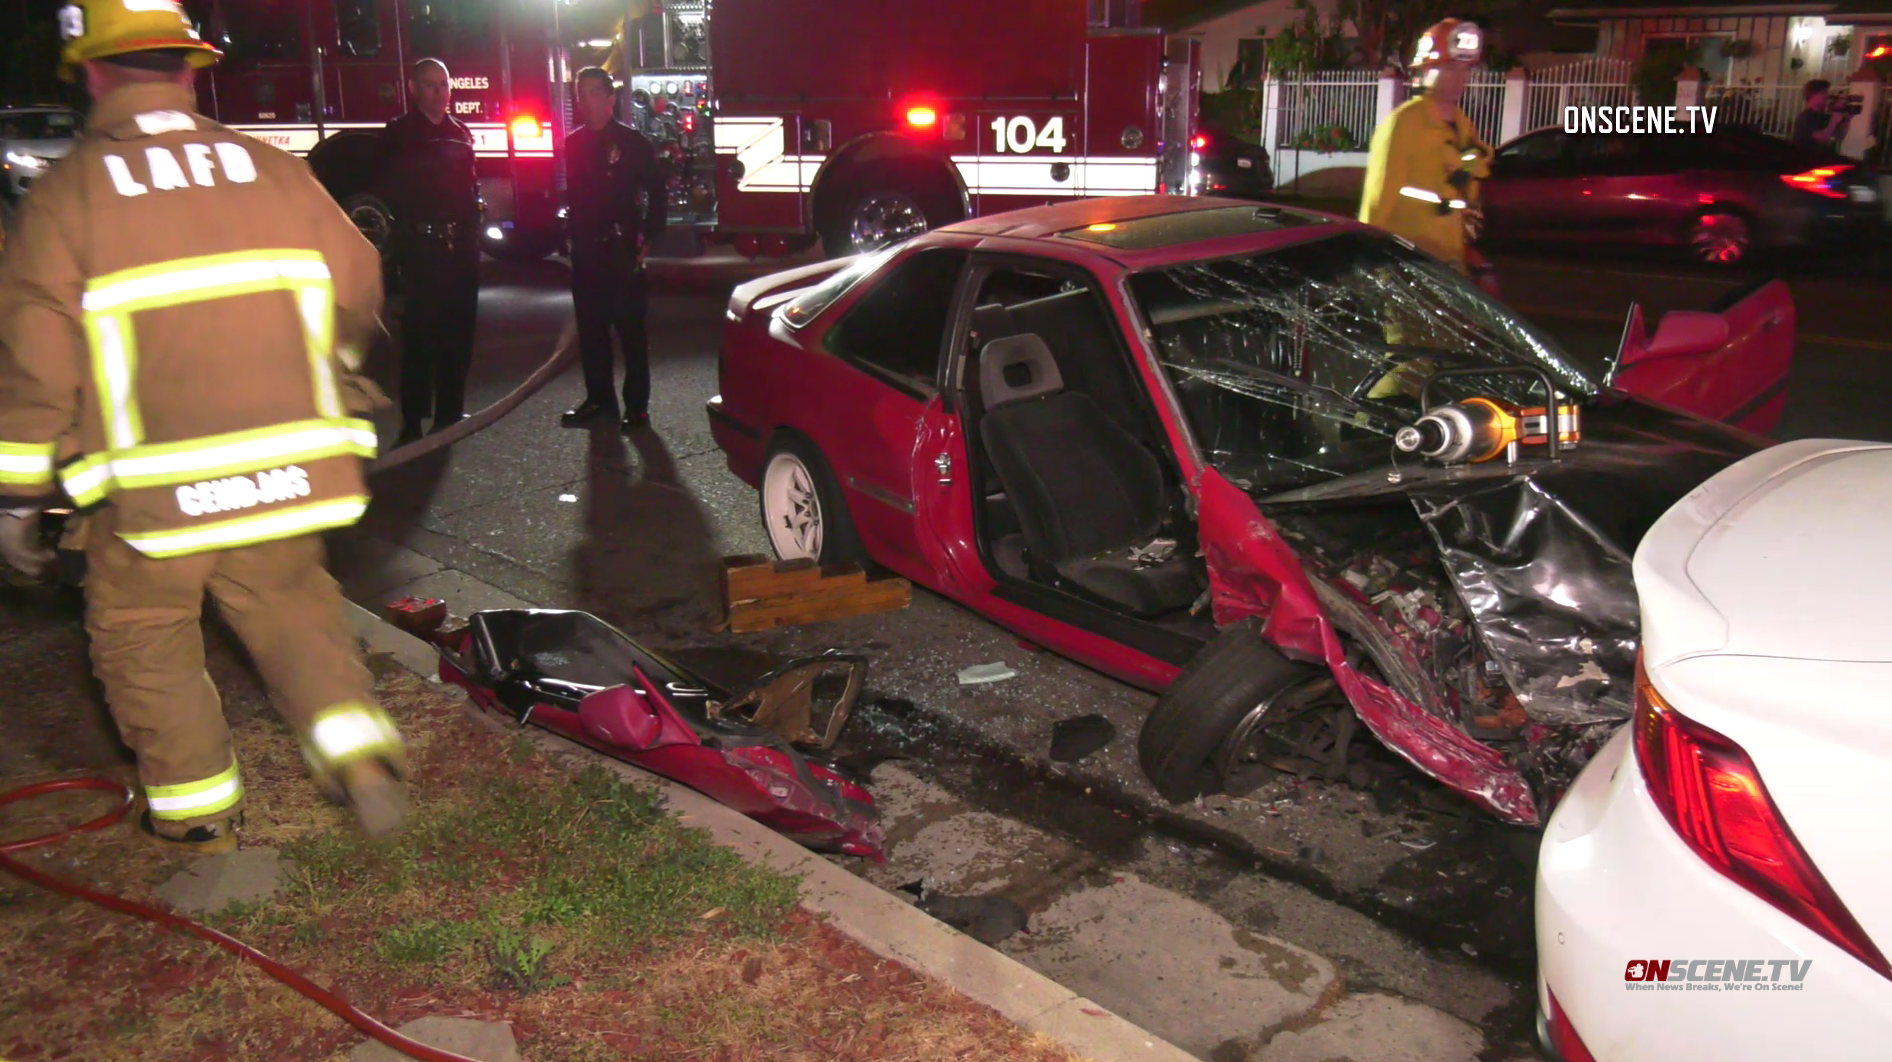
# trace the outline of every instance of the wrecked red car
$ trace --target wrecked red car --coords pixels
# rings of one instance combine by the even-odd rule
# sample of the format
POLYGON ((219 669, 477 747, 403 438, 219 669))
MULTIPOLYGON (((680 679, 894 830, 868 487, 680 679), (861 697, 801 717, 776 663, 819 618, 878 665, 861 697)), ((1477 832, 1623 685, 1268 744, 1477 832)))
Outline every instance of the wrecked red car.
POLYGON ((569 610, 494 610, 475 613, 462 628, 425 632, 441 657, 440 678, 465 688, 478 704, 685 784, 813 849, 884 860, 885 839, 870 793, 812 757, 833 749, 861 689, 867 663, 859 656, 831 653, 789 661, 754 682, 745 692, 732 694, 640 644, 594 615, 569 610))
POLYGON ((779 557, 879 563, 1075 660, 1163 695, 1139 735, 1141 764, 1167 800, 1244 787, 1276 768, 1347 778, 1360 730, 1506 822, 1539 825, 1573 773, 1631 712, 1638 615, 1629 561, 1646 527, 1694 486, 1759 446, 1781 413, 1793 347, 1794 309, 1784 284, 1762 283, 1711 312, 1668 314, 1652 335, 1634 312, 1612 365, 1586 366, 1464 279, 1383 232, 1319 213, 1217 199, 1145 197, 1082 201, 967 221, 866 257, 781 274, 738 287, 729 303, 711 428, 734 473, 759 489, 761 515, 779 557))

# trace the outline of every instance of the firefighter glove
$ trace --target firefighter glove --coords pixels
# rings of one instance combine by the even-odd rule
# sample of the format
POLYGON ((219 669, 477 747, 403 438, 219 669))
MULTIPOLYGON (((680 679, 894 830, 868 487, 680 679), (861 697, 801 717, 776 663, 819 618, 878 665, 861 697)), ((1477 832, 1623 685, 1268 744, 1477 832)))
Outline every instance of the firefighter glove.
POLYGON ((42 574, 55 558, 55 553, 40 542, 40 514, 37 509, 0 511, 0 554, 10 566, 27 575, 36 577, 42 574))

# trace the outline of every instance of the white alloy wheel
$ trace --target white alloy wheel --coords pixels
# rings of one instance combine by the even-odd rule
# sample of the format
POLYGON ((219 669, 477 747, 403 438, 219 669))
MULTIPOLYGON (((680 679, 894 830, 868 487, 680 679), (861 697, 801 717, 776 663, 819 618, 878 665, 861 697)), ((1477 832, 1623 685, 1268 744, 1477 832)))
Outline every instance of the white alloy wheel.
POLYGON ((823 513, 814 475, 800 457, 789 451, 775 453, 766 467, 761 488, 762 504, 767 533, 774 552, 782 560, 819 559, 823 544, 823 513))

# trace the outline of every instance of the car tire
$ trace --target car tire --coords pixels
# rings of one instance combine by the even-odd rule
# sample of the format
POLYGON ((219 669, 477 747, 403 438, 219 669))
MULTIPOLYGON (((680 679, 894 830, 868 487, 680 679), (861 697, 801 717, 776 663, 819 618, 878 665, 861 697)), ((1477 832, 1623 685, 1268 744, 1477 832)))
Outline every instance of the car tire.
POLYGON ((1288 660, 1264 641, 1259 621, 1249 618, 1224 629, 1187 666, 1156 703, 1138 735, 1139 764, 1162 798, 1176 804, 1216 791, 1222 782, 1216 756, 1239 726, 1259 707, 1272 706, 1281 695, 1323 675, 1324 669, 1288 660))
POLYGON ((1685 240, 1690 256, 1697 261, 1712 265, 1731 266, 1745 264, 1752 252, 1753 229, 1751 220, 1744 214, 1726 209, 1705 211, 1692 221, 1685 235, 1685 240))
POLYGON ((916 165, 899 166, 872 166, 849 178, 833 199, 834 206, 820 222, 821 239, 828 258, 849 257, 894 244, 963 218, 964 212, 957 190, 943 174, 928 171, 916 165))
POLYGON ((850 515, 831 469, 813 444, 799 435, 780 432, 765 457, 759 482, 759 512, 772 552, 779 561, 811 559, 824 566, 867 563, 867 557, 852 526, 850 515))

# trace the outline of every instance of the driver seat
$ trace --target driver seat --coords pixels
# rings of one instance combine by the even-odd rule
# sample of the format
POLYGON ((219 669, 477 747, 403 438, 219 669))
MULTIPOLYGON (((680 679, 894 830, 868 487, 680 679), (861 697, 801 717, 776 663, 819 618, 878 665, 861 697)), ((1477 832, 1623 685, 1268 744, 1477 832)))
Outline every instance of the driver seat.
POLYGON ((1027 333, 992 340, 979 357, 979 386, 985 409, 979 425, 981 440, 1007 496, 1012 500, 1022 532, 994 543, 993 553, 1012 575, 1022 566, 1038 580, 1078 593, 1141 619, 1188 608, 1201 593, 1188 558, 1174 553, 1159 563, 1139 563, 1131 554, 1158 536, 1170 506, 1158 459, 1086 395, 1065 390, 1054 356, 1039 335, 1027 333))

